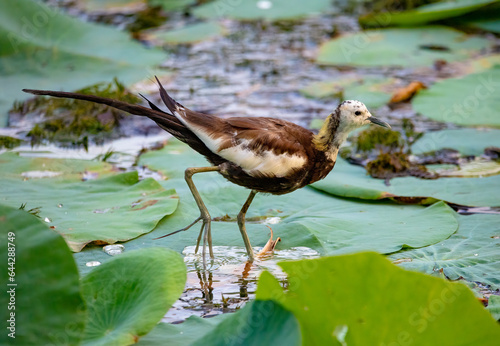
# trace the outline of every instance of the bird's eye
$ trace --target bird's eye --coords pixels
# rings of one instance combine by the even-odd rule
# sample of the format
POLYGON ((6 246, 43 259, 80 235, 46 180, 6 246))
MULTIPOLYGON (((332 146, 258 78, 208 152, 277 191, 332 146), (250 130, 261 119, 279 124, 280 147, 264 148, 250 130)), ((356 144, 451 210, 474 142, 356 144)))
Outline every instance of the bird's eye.
POLYGON ((355 114, 357 116, 361 115, 362 114, 361 111, 356 111, 355 114))

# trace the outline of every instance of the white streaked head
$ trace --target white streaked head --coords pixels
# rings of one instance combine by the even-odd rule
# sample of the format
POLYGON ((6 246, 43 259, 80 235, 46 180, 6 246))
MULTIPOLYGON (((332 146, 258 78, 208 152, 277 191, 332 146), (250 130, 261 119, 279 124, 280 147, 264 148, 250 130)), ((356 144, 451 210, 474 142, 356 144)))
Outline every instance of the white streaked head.
POLYGON ((360 127, 364 125, 373 123, 385 127, 390 128, 390 125, 372 116, 365 105, 361 102, 356 100, 346 100, 341 103, 338 107, 339 114, 340 118, 340 128, 352 130, 356 128, 360 127))

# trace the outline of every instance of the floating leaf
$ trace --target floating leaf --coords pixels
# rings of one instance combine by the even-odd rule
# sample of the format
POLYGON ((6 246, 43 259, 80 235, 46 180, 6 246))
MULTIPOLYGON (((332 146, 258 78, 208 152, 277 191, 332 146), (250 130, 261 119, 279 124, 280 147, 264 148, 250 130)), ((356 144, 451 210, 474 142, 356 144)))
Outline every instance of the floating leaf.
POLYGON ((299 91, 309 97, 316 98, 337 97, 343 99, 360 99, 369 108, 377 108, 389 102, 394 83, 394 79, 374 77, 347 77, 329 81, 313 82, 299 91))
POLYGON ((157 65, 165 58, 165 54, 159 50, 148 50, 130 39, 127 34, 112 28, 84 22, 58 12, 39 1, 21 0, 15 2, 0 0, 1 7, 0 18, 0 84, 10 86, 4 89, 0 99, 0 124, 6 124, 7 110, 11 108, 14 100, 26 100, 30 95, 22 92, 22 88, 61 90, 74 90, 119 76, 120 80, 126 84, 142 80, 146 77, 151 66, 157 65))
POLYGON ((456 129, 454 130, 447 130, 428 132, 423 135, 417 142, 412 145, 412 153, 419 154, 435 151, 447 148, 458 150, 463 155, 468 156, 470 155, 479 156, 484 153, 484 149, 488 147, 500 147, 500 130, 488 129, 481 130, 477 129, 456 129))
POLYGON ((488 43, 486 39, 467 35, 463 33, 449 28, 437 26, 428 27, 368 30, 358 33, 348 34, 327 42, 321 46, 317 60, 319 64, 362 66, 401 66, 405 67, 430 66, 437 60, 460 61, 471 57, 488 47, 488 43))
POLYGON ((429 204, 441 200, 451 203, 468 206, 500 206, 500 175, 481 178, 442 178, 431 180, 412 177, 397 177, 390 180, 389 186, 385 185, 384 180, 372 178, 366 174, 366 170, 362 167, 349 164, 339 157, 333 172, 323 180, 313 184, 314 188, 337 196, 367 199, 393 199, 401 202, 429 204))
POLYGON ((146 5, 146 0, 83 0, 78 2, 78 7, 79 7, 88 12, 103 14, 132 14, 141 10, 145 9, 146 5))
POLYGON ((182 28, 173 30, 166 32, 156 32, 149 36, 151 39, 165 43, 175 44, 184 43, 191 43, 208 39, 223 35, 225 31, 223 27, 219 24, 215 22, 209 22, 205 23, 199 23, 186 26, 182 28))
POLYGON ((489 298, 487 310, 489 310, 492 315, 497 321, 500 320, 500 296, 492 295, 489 298))
POLYGON ((151 248, 123 253, 93 270, 82 279, 82 293, 87 303, 89 315, 84 338, 84 345, 128 345, 136 342, 142 336, 146 334, 155 327, 171 306, 179 297, 183 291, 186 280, 186 270, 182 257, 178 254, 172 251, 160 248, 151 248))
POLYGON ((31 156, 22 156, 18 153, 12 152, 6 152, 0 155, 0 177, 5 178, 12 178, 24 180, 31 177, 36 178, 53 177, 64 178, 64 180, 82 180, 84 173, 91 173, 102 176, 108 175, 113 171, 113 167, 108 163, 103 162, 73 159, 59 159, 31 156))
POLYGON ((421 91, 413 100, 413 107, 416 111, 429 118, 438 121, 470 126, 485 126, 500 127, 500 99, 498 96, 498 89, 500 77, 500 66, 496 66, 491 69, 459 78, 452 78, 440 81, 431 86, 429 89, 421 91))
POLYGON ((481 29, 487 31, 493 32, 499 34, 500 32, 500 19, 496 18, 496 19, 483 20, 479 20, 471 22, 468 22, 468 24, 481 29))
POLYGON ((393 12, 389 13, 383 12, 362 16, 359 20, 362 25, 369 26, 413 26, 420 25, 444 19, 456 17, 472 12, 492 3, 498 2, 498 0, 457 0, 453 1, 443 1, 421 6, 415 9, 401 12, 393 12))
POLYGON ((187 7, 196 3, 198 1, 194 0, 147 0, 147 1, 150 5, 151 6, 160 6, 166 11, 174 11, 181 10, 187 7))
POLYGON ((0 204, 0 256, 4 262, 2 273, 3 292, 0 296, 0 302, 3 308, 1 315, 3 328, 0 338, 0 344, 7 345, 12 343, 21 345, 79 344, 85 326, 86 314, 85 304, 80 294, 78 271, 70 251, 61 236, 51 230, 39 219, 24 211, 0 204), (14 298, 14 304, 9 305, 11 296, 14 298), (9 319, 15 320, 11 329, 9 319), (7 335, 14 332, 15 339, 7 335), (9 276, 12 271, 16 276, 9 276))
POLYGON ((346 345, 383 345, 412 343, 416 345, 454 344, 473 345, 496 345, 500 337, 500 329, 497 324, 485 310, 466 286, 402 269, 395 266, 382 256, 370 252, 351 255, 280 263, 289 278, 288 290, 284 292, 278 281, 267 272, 263 273, 258 282, 257 299, 267 300, 272 299, 278 302, 298 319, 305 343, 313 345, 339 345, 342 339, 346 345))
POLYGON ((203 18, 211 18, 226 17, 243 20, 256 20, 260 19, 275 20, 282 20, 295 19, 315 14, 319 14, 330 7, 330 0, 310 0, 306 2, 299 0, 243 0, 235 1, 217 0, 197 7, 193 12, 197 16, 203 18))
POLYGON ((92 242, 99 244, 112 244, 118 241, 124 241, 151 231, 164 216, 172 214, 177 207, 178 198, 174 189, 166 190, 152 178, 145 179, 139 182, 137 172, 129 172, 101 179, 82 182, 72 182, 56 179, 36 179, 24 181, 11 178, 0 179, 0 189, 2 193, 0 202, 14 206, 25 204, 27 209, 41 207, 40 216, 48 221, 52 227, 63 236, 73 251, 80 251, 83 247, 92 242))
POLYGON ((441 270, 450 280, 457 280, 461 278, 473 282, 479 282, 485 285, 489 285, 492 290, 500 289, 500 253, 498 249, 500 245, 500 215, 477 215, 458 216, 459 224, 459 230, 449 238, 438 243, 424 248, 404 251, 391 255, 389 258, 405 268, 431 274, 438 274, 441 270))
POLYGON ((281 345, 301 345, 301 338, 299 326, 294 315, 275 302, 261 300, 248 302, 244 308, 235 313, 222 315, 207 319, 203 319, 193 315, 183 323, 178 325, 160 324, 149 334, 140 340, 138 344, 143 346, 150 345, 266 345, 277 344, 281 345))

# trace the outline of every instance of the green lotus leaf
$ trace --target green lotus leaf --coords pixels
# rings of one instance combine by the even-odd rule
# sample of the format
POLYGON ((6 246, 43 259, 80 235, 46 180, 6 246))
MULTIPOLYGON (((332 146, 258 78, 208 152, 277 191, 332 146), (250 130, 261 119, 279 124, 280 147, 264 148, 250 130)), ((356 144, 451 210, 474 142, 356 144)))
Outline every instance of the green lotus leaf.
POLYGON ((390 180, 389 187, 385 184, 384 180, 371 178, 363 167, 352 165, 339 157, 333 172, 323 180, 313 184, 314 188, 336 196, 374 200, 383 199, 392 199, 407 203, 413 203, 430 204, 440 200, 460 205, 471 206, 500 206, 500 175, 478 178, 442 178, 431 180, 412 177, 397 177, 390 180))
POLYGON ((3 328, 0 338, 0 344, 5 345, 17 344, 22 345, 75 345, 79 343, 85 327, 86 315, 86 308, 80 292, 78 271, 70 251, 61 236, 49 229, 43 221, 25 211, 0 204, 0 257, 3 261, 2 280, 3 291, 0 295, 0 302, 3 308, 0 314, 3 328), (15 339, 9 336, 14 330, 9 327, 15 328, 15 339), (11 271, 16 276, 10 276, 11 271))
POLYGON ((128 345, 136 342, 142 336, 152 330, 182 293, 186 280, 186 270, 182 257, 178 254, 170 250, 159 248, 150 248, 141 250, 123 253, 93 270, 82 279, 82 293, 87 303, 89 315, 83 345, 128 345))
POLYGON ((487 308, 488 310, 497 321, 500 320, 500 296, 492 295, 489 298, 488 306, 487 308))
POLYGON ((498 249, 500 245, 500 215, 485 215, 478 214, 474 215, 459 216, 459 230, 449 238, 438 243, 424 248, 404 251, 391 255, 390 259, 400 264, 404 268, 423 272, 429 274, 437 274, 442 270, 444 275, 452 280, 464 279, 473 282, 479 282, 490 287, 495 290, 500 288, 500 253, 498 249))
POLYGON ((260 300, 247 303, 244 308, 235 313, 221 315, 208 319, 203 319, 193 315, 180 325, 160 324, 149 334, 140 340, 138 344, 143 346, 164 344, 165 345, 262 345, 278 344, 283 345, 301 345, 301 337, 298 323, 294 315, 275 302, 269 300, 265 301, 260 300))
POLYGON ((84 22, 61 13, 38 1, 24 0, 13 2, 6 0, 0 0, 1 11, 0 12, 0 84, 10 86, 3 89, 0 99, 0 125, 6 124, 7 113, 15 100, 21 101, 28 99, 30 95, 22 92, 22 88, 62 90, 73 90, 97 83, 110 80, 118 76, 122 82, 127 84, 143 80, 152 66, 159 64, 166 56, 159 50, 148 50, 130 39, 127 34, 112 28, 84 22))
POLYGON ((77 181, 82 179, 85 173, 100 176, 107 176, 113 172, 113 167, 108 163, 96 161, 73 159, 57 159, 38 156, 24 156, 14 152, 6 152, 0 155, 0 177, 5 178, 11 178, 23 180, 31 178, 52 178, 77 181))
POLYGON ((187 7, 196 3, 198 1, 194 0, 147 0, 148 4, 152 6, 160 6, 166 11, 174 11, 181 10, 187 7))
POLYGON ((483 126, 500 127, 500 99, 498 96, 498 89, 500 77, 500 66, 497 65, 492 68, 484 71, 458 78, 452 78, 440 81, 431 86, 429 89, 423 90, 413 99, 413 109, 423 115, 431 119, 442 122, 450 122, 456 124, 470 126, 483 126))
POLYGON ((316 98, 337 97, 343 99, 357 99, 362 100, 365 105, 370 109, 380 107, 389 102, 391 98, 391 86, 394 82, 394 79, 389 78, 367 77, 363 78, 355 77, 348 77, 335 80, 316 82, 310 84, 299 91, 309 97, 316 98))
POLYGON ((317 62, 321 64, 347 66, 398 66, 409 67, 432 66, 436 60, 455 61, 461 61, 474 56, 489 45, 486 39, 468 35, 450 28, 438 26, 429 26, 427 27, 367 30, 362 32, 344 35, 327 42, 320 47, 317 62))
POLYGON ((330 0, 311 0, 306 2, 299 0, 274 0, 270 1, 264 0, 244 0, 236 1, 216 0, 194 8, 193 13, 197 16, 203 18, 210 18, 226 17, 243 20, 257 20, 261 19, 272 20, 285 20, 301 18, 307 16, 321 13, 330 7, 330 0))
POLYGON ((500 329, 496 322, 477 300, 472 292, 463 284, 450 282, 423 274, 404 270, 392 264, 382 256, 374 253, 361 253, 357 254, 281 263, 279 264, 289 276, 288 290, 284 291, 278 281, 268 272, 264 272, 259 279, 257 293, 257 300, 274 300, 293 313, 299 322, 305 344, 314 345, 380 345, 403 344, 427 345, 446 344, 481 345, 496 345, 500 337, 500 329))
POLYGON ((116 14, 114 13, 125 14, 134 13, 146 8, 146 0, 83 0, 78 3, 78 7, 79 7, 88 12, 93 12, 101 14, 116 14))
POLYGON ((470 155, 479 156, 483 153, 485 148, 490 147, 500 147, 500 130, 486 129, 482 130, 474 129, 456 129, 454 130, 447 130, 428 132, 423 135, 417 142, 413 144, 411 149, 413 154, 420 154, 448 148, 457 150, 463 155, 469 156, 470 155))
POLYGON ((215 22, 207 22, 205 23, 199 23, 190 25, 177 29, 164 32, 155 32, 150 36, 153 40, 171 44, 190 43, 201 41, 223 35, 225 31, 224 27, 215 22))
POLYGON ((487 31, 493 32, 499 34, 500 32, 500 19, 496 18, 497 19, 478 20, 470 22, 468 24, 481 29, 487 31))
POLYGON ((2 193, 0 202, 16 207, 26 203, 26 209, 40 208, 40 217, 45 220, 58 232, 63 236, 72 250, 77 252, 91 242, 98 244, 112 244, 118 241, 125 241, 151 231, 165 215, 173 214, 179 201, 174 189, 166 190, 154 180, 150 178, 139 181, 137 172, 131 172, 100 179, 81 182, 75 182, 56 179, 31 179, 26 181, 10 178, 0 179, 0 189, 2 193))
POLYGON ((498 2, 498 0, 457 0, 455 1, 442 1, 418 7, 418 8, 401 12, 385 12, 372 14, 361 17, 359 21, 362 25, 369 26, 413 26, 420 25, 440 20, 461 16, 474 11, 491 4, 498 2))

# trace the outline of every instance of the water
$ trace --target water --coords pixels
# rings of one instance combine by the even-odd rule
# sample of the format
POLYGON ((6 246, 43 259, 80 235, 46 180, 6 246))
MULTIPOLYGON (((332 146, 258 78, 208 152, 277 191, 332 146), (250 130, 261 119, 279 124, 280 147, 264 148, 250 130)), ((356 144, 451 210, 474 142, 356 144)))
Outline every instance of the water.
MULTIPOLYGON (((247 254, 244 247, 213 246, 215 258, 207 262, 207 268, 203 270, 203 263, 201 253, 194 254, 195 246, 189 246, 184 249, 183 253, 188 273, 185 291, 180 298, 163 318, 162 322, 179 322, 193 315, 206 317, 228 312, 233 312, 245 305, 248 300, 254 298, 259 275, 265 270, 269 271, 281 282, 284 288, 287 284, 287 276, 276 263, 283 261, 316 258, 320 257, 319 253, 307 247, 300 247, 283 250, 276 250, 269 256, 258 258, 252 263, 247 262, 247 254)), ((259 252, 262 248, 254 248, 255 253, 259 252)))

